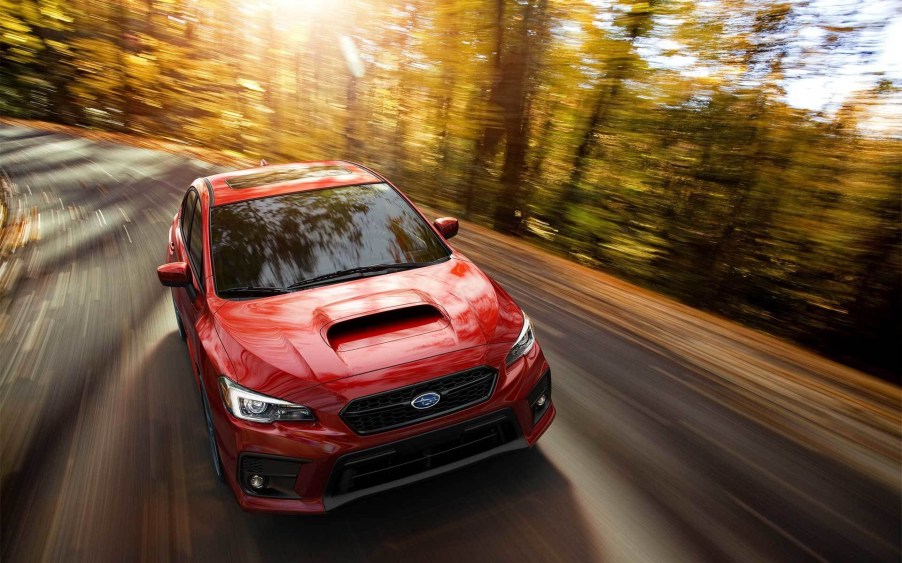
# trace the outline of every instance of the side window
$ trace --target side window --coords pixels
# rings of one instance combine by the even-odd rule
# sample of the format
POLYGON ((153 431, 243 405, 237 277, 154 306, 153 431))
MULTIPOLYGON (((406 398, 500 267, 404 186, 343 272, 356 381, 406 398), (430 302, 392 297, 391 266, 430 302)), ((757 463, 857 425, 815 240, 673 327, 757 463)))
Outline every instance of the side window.
POLYGON ((188 234, 192 216, 197 198, 197 194, 192 188, 186 196, 182 205, 180 220, 181 221, 180 228, 185 245, 188 246, 188 234))
POLYGON ((197 280, 202 280, 203 266, 203 239, 201 203, 195 196, 195 205, 193 214, 193 218, 190 229, 190 240, 188 244, 188 249, 192 264, 192 268, 196 273, 197 280))

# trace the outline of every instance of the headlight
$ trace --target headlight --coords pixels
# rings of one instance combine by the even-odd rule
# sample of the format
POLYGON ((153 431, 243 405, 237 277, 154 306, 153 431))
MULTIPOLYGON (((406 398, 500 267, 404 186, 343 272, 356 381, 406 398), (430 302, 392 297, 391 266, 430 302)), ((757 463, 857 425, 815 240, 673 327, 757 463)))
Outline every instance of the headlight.
POLYGON ((506 364, 509 365, 529 351, 535 343, 535 336, 528 316, 524 313, 524 319, 523 326, 516 342, 511 349, 506 360, 506 364))
POLYGON ((243 387, 223 375, 219 380, 220 390, 225 404, 231 414, 236 417, 245 420, 262 423, 271 423, 275 421, 314 421, 315 417, 309 408, 257 393, 243 387))

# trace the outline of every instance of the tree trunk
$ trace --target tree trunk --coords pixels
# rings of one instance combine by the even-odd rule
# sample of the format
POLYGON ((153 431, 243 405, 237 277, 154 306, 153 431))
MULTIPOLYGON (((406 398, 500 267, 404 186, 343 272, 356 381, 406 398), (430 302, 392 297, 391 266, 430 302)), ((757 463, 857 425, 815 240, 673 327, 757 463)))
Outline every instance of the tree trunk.
POLYGON ((568 207, 576 202, 578 191, 587 167, 591 161, 598 160, 594 157, 598 135, 607 124, 611 108, 619 95, 622 83, 628 75, 627 66, 622 60, 616 68, 611 80, 611 85, 609 89, 599 95, 592 109, 587 126, 576 152, 568 181, 564 184, 559 198, 553 208, 553 219, 558 225, 567 223, 566 215, 568 207))
POLYGON ((505 73, 505 126, 506 146, 505 159, 501 181, 502 192, 495 210, 493 225, 495 229, 505 232, 517 233, 524 216, 523 192, 528 144, 530 108, 539 68, 539 58, 548 39, 547 0, 539 0, 527 4, 522 23, 519 27, 515 46, 508 51, 509 57, 503 66, 505 73))
POLYGON ((486 117, 482 135, 476 143, 474 158, 469 167, 463 196, 464 218, 470 219, 476 206, 478 188, 481 180, 484 175, 489 159, 496 154, 497 148, 503 136, 504 131, 501 125, 502 121, 497 115, 499 107, 495 102, 502 84, 502 58, 504 46, 504 0, 496 0, 495 23, 496 38, 493 56, 493 70, 486 117))

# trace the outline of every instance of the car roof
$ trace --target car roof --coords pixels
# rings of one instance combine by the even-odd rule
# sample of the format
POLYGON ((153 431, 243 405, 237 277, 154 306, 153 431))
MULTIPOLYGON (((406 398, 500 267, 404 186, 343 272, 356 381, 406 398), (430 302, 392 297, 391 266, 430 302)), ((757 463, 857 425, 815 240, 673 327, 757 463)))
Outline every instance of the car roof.
POLYGON ((248 169, 223 173, 205 178, 212 194, 212 205, 218 206, 245 200, 324 188, 385 182, 385 180, 365 167, 345 161, 312 161, 278 165, 269 165, 248 169))

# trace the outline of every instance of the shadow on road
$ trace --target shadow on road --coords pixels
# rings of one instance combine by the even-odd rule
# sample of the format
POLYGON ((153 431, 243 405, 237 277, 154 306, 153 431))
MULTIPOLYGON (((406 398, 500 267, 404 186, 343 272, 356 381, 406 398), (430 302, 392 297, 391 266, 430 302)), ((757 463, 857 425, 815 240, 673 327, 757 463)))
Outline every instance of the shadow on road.
POLYGON ((88 528, 94 546, 106 550, 107 557, 134 557, 140 545, 145 554, 160 554, 159 549, 168 546, 170 560, 319 561, 395 561, 416 560, 465 562, 474 557, 481 561, 603 561, 602 551, 591 533, 572 485, 539 448, 509 454, 430 480, 357 501, 326 515, 296 517, 242 512, 228 488, 216 481, 210 462, 199 399, 191 375, 186 348, 173 329, 160 340, 138 370, 145 376, 130 393, 136 419, 120 429, 134 454, 116 461, 120 472, 135 480, 130 487, 136 496, 126 499, 108 490, 115 515, 95 519, 88 528), (166 405, 166 415, 161 415, 160 404, 166 405))
POLYGON ((579 504, 568 481, 539 450, 531 450, 510 454, 448 475, 365 499, 323 517, 283 517, 246 515, 251 534, 263 560, 272 561, 304 555, 305 559, 390 561, 419 560, 462 562, 475 557, 483 561, 552 561, 603 561, 584 523, 579 504))
MULTIPOLYGON (((131 524, 145 528, 151 521, 182 521, 186 527, 167 531, 176 559, 205 560, 403 561, 417 560, 465 562, 477 555, 480 561, 579 561, 603 561, 569 481, 538 448, 505 455, 440 477, 363 499, 321 516, 284 516, 242 512, 228 488, 216 481, 210 463, 198 397, 191 378, 184 345, 174 331, 165 337, 141 371, 162 375, 155 383, 148 382, 142 391, 151 404, 167 399, 176 419, 159 423, 151 434, 134 437, 155 451, 161 465, 150 464, 151 479, 164 479, 168 500, 160 499, 158 508, 188 512, 175 516, 162 513, 131 524), (175 500, 184 493, 182 503, 175 500)), ((152 530, 143 529, 142 536, 155 535, 152 530)))

